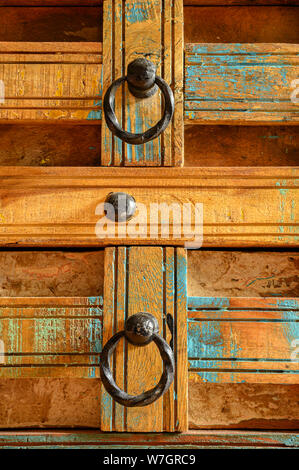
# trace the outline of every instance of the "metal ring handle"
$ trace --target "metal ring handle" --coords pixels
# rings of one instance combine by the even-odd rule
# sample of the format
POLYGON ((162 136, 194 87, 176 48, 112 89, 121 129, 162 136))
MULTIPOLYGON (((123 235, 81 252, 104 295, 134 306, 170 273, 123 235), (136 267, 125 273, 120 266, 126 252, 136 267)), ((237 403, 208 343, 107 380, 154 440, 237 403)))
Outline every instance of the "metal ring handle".
POLYGON ((122 77, 116 80, 111 84, 106 92, 103 105, 106 122, 108 127, 112 133, 126 143, 136 145, 143 144, 152 140, 159 136, 167 127, 173 117, 174 109, 174 99, 172 91, 168 84, 160 77, 153 74, 153 64, 149 61, 145 59, 137 59, 128 66, 128 75, 122 77), (145 97, 152 96, 155 92, 158 86, 164 98, 164 110, 162 118, 154 126, 143 133, 131 133, 126 131, 121 128, 115 114, 115 95, 117 90, 124 81, 128 81, 129 89, 134 96, 141 97, 145 97), (140 87, 136 86, 136 82, 139 77, 140 81, 140 87), (129 68, 135 65, 133 72, 129 73, 129 68), (139 67, 136 73, 136 62, 139 67))
POLYGON ((173 351, 165 340, 157 334, 157 320, 152 315, 145 313, 130 316, 126 324, 124 330, 117 333, 106 343, 101 354, 100 369, 101 380, 105 388, 115 401, 126 407, 146 406, 154 402, 168 390, 174 378, 174 362, 173 351), (122 337, 124 337, 133 344, 140 346, 144 346, 152 341, 157 345, 163 362, 163 372, 159 382, 155 387, 136 396, 130 395, 125 392, 118 387, 114 380, 110 366, 110 359, 117 345, 122 337))

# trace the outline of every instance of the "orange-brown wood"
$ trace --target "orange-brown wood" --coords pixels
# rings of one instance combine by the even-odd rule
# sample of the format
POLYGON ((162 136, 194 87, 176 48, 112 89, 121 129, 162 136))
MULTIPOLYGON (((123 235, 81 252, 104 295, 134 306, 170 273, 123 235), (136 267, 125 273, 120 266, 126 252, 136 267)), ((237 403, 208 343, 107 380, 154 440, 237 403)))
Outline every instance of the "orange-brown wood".
MULTIPOLYGON (((104 5, 103 47, 104 53, 103 94, 114 80, 126 74, 127 64, 139 57, 145 57, 153 62, 157 67, 157 74, 163 77, 173 89, 176 107, 173 120, 171 124, 162 136, 147 144, 134 146, 122 143, 120 139, 114 138, 105 123, 102 128, 102 164, 109 166, 179 166, 183 160, 183 0, 175 0, 174 2, 157 0, 137 4, 133 1, 117 1, 107 0, 104 5)), ((156 123, 161 118, 161 98, 158 93, 154 96, 145 100, 138 100, 129 93, 126 84, 116 97, 115 108, 117 117, 127 131, 136 132, 142 132, 156 123)))
POLYGON ((297 166, 298 159, 299 134, 295 126, 241 126, 237 123, 234 125, 194 125, 185 126, 185 166, 197 166, 201 167, 212 166, 219 167, 226 166, 231 167, 236 166, 240 167, 265 166, 297 166))
POLYGON ((99 297, 81 298, 62 297, 58 298, 24 298, 0 297, 0 378, 56 377, 85 378, 99 376, 99 355, 101 350, 102 312, 101 307, 102 301, 99 297))
POLYGON ((41 42, 59 42, 102 42, 102 6, 97 6, 91 7, 81 0, 81 6, 78 6, 78 0, 74 1, 75 8, 67 5, 68 0, 48 0, 45 2, 32 0, 16 2, 18 0, 8 1, 0 2, 1 26, 0 37, 0 41, 41 42), (54 4, 59 2, 59 6, 54 4))
POLYGON ((296 100, 296 86, 299 68, 298 49, 297 44, 193 44, 185 45, 185 120, 189 123, 211 124, 215 123, 224 124, 259 124, 263 123, 272 124, 299 124, 299 109, 296 100))
MULTIPOLYGON (((173 385, 165 395, 151 405, 144 407, 126 408, 114 402, 107 392, 102 387, 101 429, 105 431, 158 432, 167 431, 169 432, 187 430, 187 360, 186 303, 186 262, 184 250, 173 248, 151 247, 106 248, 105 269, 106 273, 104 291, 103 334, 103 344, 118 331, 123 330, 125 320, 131 315, 144 311, 153 314, 159 322, 161 335, 169 342, 171 338, 166 322, 166 314, 171 314, 174 321, 174 338, 175 376, 173 385)), ((142 349, 121 341, 117 348, 113 361, 116 383, 129 394, 136 395, 156 385, 160 379, 162 368, 161 358, 155 345, 151 344, 142 349)))
POLYGON ((154 220, 157 206, 151 207, 152 203, 176 204, 175 209, 181 211, 185 203, 193 211, 196 204, 203 204, 203 246, 298 246, 297 202, 298 172, 295 168, 243 168, 201 169, 187 168, 183 169, 99 168, 73 168, 71 174, 67 168, 21 168, 1 167, 0 172, 1 187, 0 192, 2 204, 1 209, 0 241, 2 245, 32 246, 37 243, 44 246, 82 246, 90 245, 97 246, 139 244, 159 244, 184 246, 185 242, 201 243, 201 222, 200 209, 197 218, 198 228, 194 231, 194 223, 182 225, 178 219, 174 220, 172 210, 169 215, 169 234, 161 229, 161 219, 154 220), (144 210, 131 219, 126 226, 119 226, 114 230, 112 225, 106 226, 103 203, 110 191, 124 191, 132 195, 138 204, 144 204, 144 210), (142 223, 138 232, 135 223, 142 223))
POLYGON ((0 122, 13 121, 71 120, 82 121, 86 123, 95 120, 101 120, 101 89, 102 47, 100 43, 83 43, 79 44, 69 43, 0 43, 0 76, 4 86, 4 99, 0 107, 0 122))
POLYGON ((219 1, 220 5, 213 4, 209 0, 201 2, 202 6, 189 6, 191 2, 184 7, 184 35, 185 43, 236 43, 240 44, 247 43, 287 43, 294 44, 298 43, 298 29, 299 5, 298 0, 291 0, 283 5, 279 5, 277 0, 277 5, 272 6, 276 0, 272 1, 262 0, 265 5, 259 5, 255 2, 251 0, 239 1, 240 5, 231 5, 232 2, 219 1))

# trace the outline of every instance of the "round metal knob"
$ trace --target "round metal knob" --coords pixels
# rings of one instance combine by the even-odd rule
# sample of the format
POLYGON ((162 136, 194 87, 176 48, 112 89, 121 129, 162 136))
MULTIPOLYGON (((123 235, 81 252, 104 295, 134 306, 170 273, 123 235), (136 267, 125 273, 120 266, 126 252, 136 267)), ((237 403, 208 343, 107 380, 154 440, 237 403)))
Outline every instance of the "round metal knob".
POLYGON ((157 91, 159 87, 155 84, 156 72, 156 68, 154 64, 150 61, 144 58, 138 58, 128 64, 127 73, 127 79, 129 91, 137 98, 146 98, 154 95, 157 91))
POLYGON ((123 192, 113 192, 107 195, 104 205, 104 209, 106 213, 107 218, 114 221, 119 222, 124 222, 130 220, 134 216, 136 209, 136 202, 133 196, 123 192))
POLYGON ((115 401, 127 407, 145 406, 154 402, 168 390, 174 378, 174 358, 172 349, 164 339, 158 335, 159 328, 158 323, 155 317, 148 313, 144 312, 130 316, 125 324, 125 329, 115 334, 106 344, 102 350, 100 364, 100 373, 102 382, 105 388, 115 401), (159 382, 155 387, 136 396, 130 395, 118 387, 114 380, 110 366, 110 359, 119 342, 123 336, 131 343, 137 346, 145 346, 152 341, 157 345, 163 362, 163 372, 159 382))
POLYGON ((167 127, 173 117, 174 109, 174 99, 172 91, 168 84, 162 78, 155 75, 156 68, 154 64, 148 60, 143 58, 135 60, 128 65, 127 76, 124 76, 114 81, 107 90, 104 99, 103 106, 106 123, 111 132, 126 143, 135 145, 139 144, 143 144, 152 140, 159 136, 167 127), (127 81, 130 92, 136 97, 141 98, 146 98, 153 95, 160 87, 164 100, 164 110, 162 118, 154 126, 143 133, 131 133, 126 131, 121 128, 115 114, 115 95, 117 90, 124 81, 127 81))

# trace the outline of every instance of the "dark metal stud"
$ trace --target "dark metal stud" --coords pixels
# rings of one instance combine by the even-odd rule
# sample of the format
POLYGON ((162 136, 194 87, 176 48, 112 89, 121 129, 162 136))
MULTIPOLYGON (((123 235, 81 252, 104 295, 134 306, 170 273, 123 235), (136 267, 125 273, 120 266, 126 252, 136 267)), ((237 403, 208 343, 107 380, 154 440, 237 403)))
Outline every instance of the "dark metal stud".
POLYGON ((129 220, 134 216, 136 209, 136 202, 133 196, 123 192, 111 192, 107 197, 105 201, 104 208, 107 218, 114 221, 119 222, 125 222, 129 220))
POLYGON ((156 66, 150 61, 144 58, 138 58, 128 64, 127 73, 127 78, 128 86, 129 90, 135 97, 144 99, 154 95, 157 91, 159 87, 155 84, 156 70, 156 66))

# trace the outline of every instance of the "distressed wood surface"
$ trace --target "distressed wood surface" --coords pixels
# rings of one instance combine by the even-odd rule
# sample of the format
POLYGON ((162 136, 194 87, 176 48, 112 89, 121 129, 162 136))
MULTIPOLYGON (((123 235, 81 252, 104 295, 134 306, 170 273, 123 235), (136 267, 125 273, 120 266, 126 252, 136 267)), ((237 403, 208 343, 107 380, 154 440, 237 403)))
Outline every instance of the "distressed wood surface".
POLYGON ((60 297, 98 297, 103 295, 104 263, 104 250, 91 251, 89 250, 76 251, 71 250, 59 251, 54 250, 52 251, 34 250, 26 251, 21 250, 11 251, 1 251, 0 252, 0 297, 51 297, 55 298, 60 297))
POLYGON ((282 252, 261 250, 241 251, 231 250, 227 251, 219 249, 214 251, 202 250, 188 251, 188 296, 193 297, 223 298, 240 297, 299 297, 299 253, 287 251, 282 252))
MULTIPOLYGON (((145 57, 155 63, 157 67, 157 74, 166 80, 173 90, 175 102, 175 112, 172 122, 162 136, 146 144, 136 146, 122 143, 120 139, 113 137, 105 123, 102 128, 102 164, 108 166, 179 166, 183 161, 183 4, 182 0, 169 1, 155 0, 149 2, 117 1, 107 0, 104 5, 103 48, 105 66, 103 70, 103 94, 114 80, 126 74, 127 66, 131 61, 139 57, 145 57)), ((128 132, 142 132, 155 124, 161 117, 161 98, 159 93, 152 97, 145 100, 138 100, 129 93, 126 83, 116 98, 115 107, 117 118, 128 132)))
POLYGON ((252 0, 245 0, 242 6, 236 5, 229 5, 222 0, 222 5, 209 5, 210 2, 206 2, 204 6, 184 6, 184 35, 185 43, 283 43, 298 44, 298 25, 299 9, 293 6, 299 4, 297 0, 292 1, 287 4, 281 5, 271 6, 272 1, 268 2, 265 6, 258 5, 252 0))
POLYGON ((22 447, 41 448, 54 448, 62 446, 65 448, 100 448, 111 449, 115 448, 119 449, 124 448, 143 448, 147 449, 156 448, 192 448, 225 448, 233 446, 235 448, 248 448, 252 447, 259 448, 294 448, 299 446, 299 438, 298 434, 289 432, 276 432, 272 433, 253 431, 242 432, 234 431, 190 431, 186 433, 173 434, 169 433, 140 433, 136 434, 126 433, 103 433, 91 431, 70 431, 72 432, 46 431, 41 432, 35 431, 19 432, 2 432, 0 436, 0 446, 4 448, 22 447))
MULTIPOLYGON (((134 247, 122 248, 106 248, 103 325, 103 344, 118 331, 123 330, 125 321, 130 315, 144 311, 153 314, 159 322, 160 334, 169 342, 171 338, 166 322, 166 313, 173 316, 175 328, 174 339, 175 374, 174 383, 166 394, 150 406, 138 408, 125 408, 115 403, 107 392, 102 387, 101 426, 102 431, 160 432, 165 431, 183 431, 187 429, 187 347, 186 314, 186 256, 183 249, 154 247, 134 247)), ((162 373, 162 364, 160 356, 155 345, 151 344, 144 348, 140 348, 121 341, 117 348, 113 364, 118 385, 130 394, 136 395, 156 385, 162 373)))
POLYGON ((194 381, 220 383, 272 383, 299 384, 299 369, 298 365, 299 353, 299 304, 297 299, 281 298, 277 299, 273 298, 211 298, 191 297, 188 301, 188 345, 189 377, 194 381))
POLYGON ((63 297, 59 298, 22 298, 0 297, 0 336, 1 344, 0 365, 0 378, 58 377, 85 378, 99 376, 99 356, 102 345, 102 299, 98 297, 80 298, 63 297))
MULTIPOLYGON (((188 385, 189 405, 188 420, 190 429, 208 428, 253 429, 277 430, 298 429, 299 421, 298 385, 266 384, 234 384, 200 383, 189 378, 188 385)), ((100 429, 100 379, 40 378, 36 377, 29 379, 0 379, 0 391, 2 399, 0 403, 0 428, 4 429, 29 428, 72 428, 76 427, 93 428, 100 429)))
POLYGON ((41 42, 75 42, 102 42, 102 34, 103 18, 102 7, 95 7, 91 8, 85 5, 72 7, 63 4, 61 0, 58 7, 52 5, 56 2, 48 0, 48 6, 41 0, 42 8, 32 1, 32 5, 26 6, 26 1, 20 2, 17 9, 9 0, 6 7, 0 1, 1 11, 0 9, 1 19, 0 41, 41 42))
POLYGON ((78 166, 99 166, 101 161, 100 148, 101 132, 101 128, 98 124, 92 125, 82 125, 78 124, 74 128, 75 120, 73 124, 60 122, 59 125, 54 121, 49 122, 45 119, 42 124, 33 122, 24 126, 13 123, 0 125, 0 166, 65 166, 69 167, 78 166))
POLYGON ((95 6, 102 5, 103 0, 0 0, 0 6, 57 6, 61 6, 59 7, 66 6, 95 6))
MULTIPOLYGON (((230 5, 245 6, 260 5, 264 6, 281 5, 297 5, 299 4, 298 0, 184 0, 184 5, 192 5, 200 7, 203 6, 211 5, 232 6, 230 5)), ((35 0, 30 0, 33 1, 35 0)))
POLYGON ((299 107, 291 101, 291 95, 294 90, 294 82, 298 77, 299 70, 298 51, 298 45, 274 44, 186 44, 185 49, 185 119, 189 123, 236 123, 240 124, 283 123, 294 124, 299 122, 299 107))
POLYGON ((73 120, 87 122, 91 120, 101 120, 101 85, 102 51, 101 44, 97 43, 0 43, 0 75, 5 87, 5 100, 0 106, 0 118, 2 122, 11 121, 73 120))
POLYGON ((237 166, 241 167, 264 166, 297 166, 298 160, 299 134, 295 126, 281 126, 277 125, 273 126, 240 126, 236 122, 235 125, 200 125, 196 126, 190 125, 185 125, 185 166, 216 167, 227 167, 237 166))
POLYGON ((261 429, 268 430, 289 429, 298 430, 299 422, 299 405, 298 401, 299 385, 288 385, 264 383, 255 384, 249 383, 202 383, 190 376, 188 384, 189 390, 189 429, 261 429))
MULTIPOLYGON (((161 220, 151 223, 152 237, 149 232, 150 203, 176 203, 180 211, 183 203, 189 203, 193 209, 196 203, 203 203, 203 246, 298 246, 297 186, 298 174, 296 168, 258 168, 246 169, 221 168, 192 169, 92 168, 73 168, 70 175, 68 168, 51 168, 1 167, 0 171, 1 191, 1 212, 0 241, 2 245, 32 246, 37 243, 43 246, 78 246, 82 245, 105 246, 109 244, 164 244, 183 245, 194 240, 194 228, 192 224, 183 230, 180 224, 173 221, 173 215, 170 211, 170 233, 161 232, 161 220), (113 235, 113 227, 104 227, 103 203, 110 191, 124 191, 135 197, 137 203, 146 205, 147 221, 141 211, 126 225, 119 226, 113 235), (138 239, 134 233, 137 221, 141 226, 138 239)), ((197 232, 197 241, 201 238, 197 232)))

